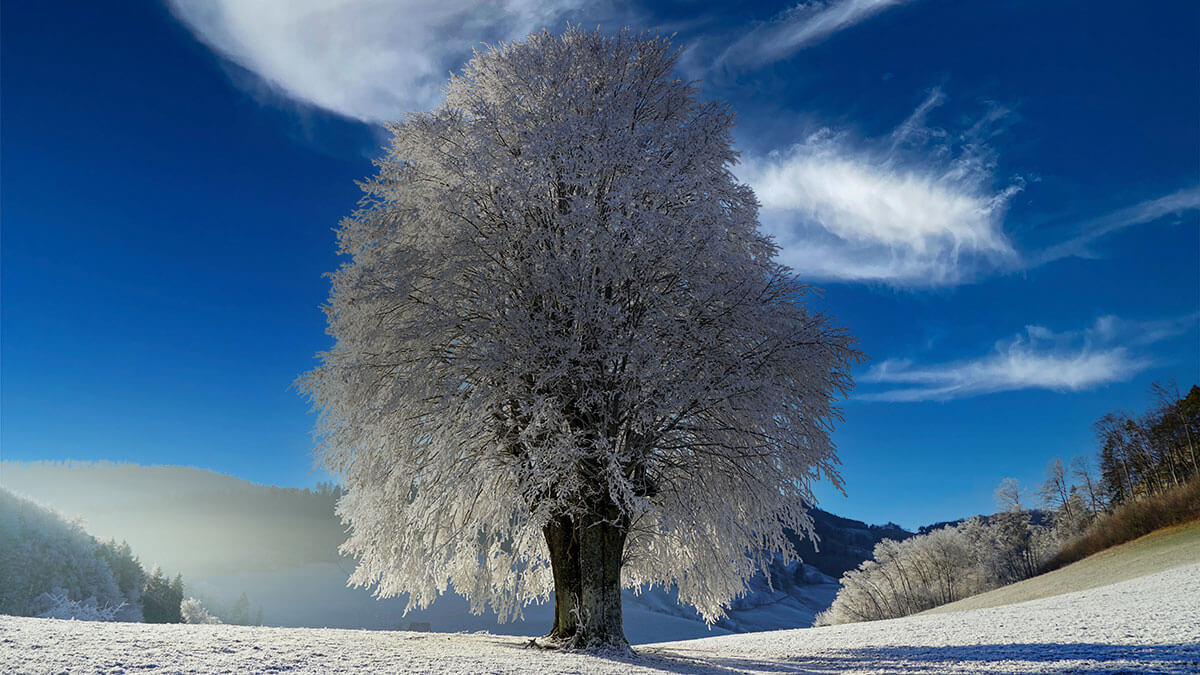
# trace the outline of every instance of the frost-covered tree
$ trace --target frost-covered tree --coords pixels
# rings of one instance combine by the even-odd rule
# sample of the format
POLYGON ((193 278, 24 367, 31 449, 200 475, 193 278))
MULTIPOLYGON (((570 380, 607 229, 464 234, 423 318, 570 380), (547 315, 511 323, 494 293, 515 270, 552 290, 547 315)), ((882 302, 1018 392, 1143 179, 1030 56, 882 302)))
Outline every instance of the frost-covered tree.
POLYGON ((1067 471, 1061 460, 1056 457, 1051 460, 1046 471, 1046 478, 1039 490, 1039 497, 1043 506, 1053 511, 1064 509, 1070 511, 1074 505, 1071 500, 1071 486, 1067 476, 1067 471))
POLYGON ((193 597, 189 597, 181 602, 179 611, 183 622, 190 624, 221 624, 220 619, 211 615, 203 605, 201 601, 193 597))
POLYGON ((672 74, 679 52, 664 38, 624 33, 614 36, 571 30, 560 36, 544 33, 479 53, 448 84, 443 105, 390 126, 391 140, 358 210, 339 225, 339 250, 350 259, 335 273, 326 312, 335 345, 301 381, 319 411, 319 459, 346 487, 338 508, 350 531, 343 550, 359 558, 351 583, 376 586, 378 596, 409 594, 409 607, 424 607, 452 585, 480 612, 489 605, 506 618, 555 591, 556 609, 551 638, 567 646, 623 645, 621 586, 672 585, 710 621, 776 556, 795 557, 785 530, 808 531, 812 481, 824 475, 840 486, 830 429, 839 416, 834 402, 851 387, 849 368, 860 356, 849 333, 804 306, 810 290, 773 259, 778 247, 758 230, 755 194, 731 175, 733 112, 722 103, 699 101, 696 88, 672 74))
MULTIPOLYGON (((1067 469, 1059 458, 1053 458, 1047 468, 1047 476, 1039 491, 1042 505, 1049 510, 1051 527, 1047 534, 1053 539, 1052 549, 1055 553, 1068 541, 1082 533, 1095 515, 1093 509, 1084 498, 1084 492, 1071 483, 1067 469)), ((1090 475, 1085 471, 1081 474, 1089 483, 1086 489, 1090 489, 1090 475)))
POLYGON ((873 557, 843 575, 839 592, 830 608, 817 617, 817 625, 824 625, 895 618, 926 610, 980 592, 987 581, 981 577, 976 563, 977 557, 964 527, 950 525, 898 542, 887 538, 874 547, 873 557))
POLYGON ((96 539, 86 532, 79 520, 69 521, 57 512, 20 497, 4 489, 0 489, 0 613, 28 616, 33 615, 99 620, 136 619, 136 613, 125 612, 130 604, 136 604, 136 598, 123 595, 118 578, 110 568, 96 539))
POLYGON ((996 504, 999 511, 990 517, 988 524, 993 545, 992 576, 1006 584, 1034 576, 1040 567, 1039 552, 1043 550, 1043 542, 1037 527, 1033 525, 1031 513, 1024 508, 1023 494, 1018 481, 1013 478, 1004 478, 994 492, 996 504))
POLYGON ((1086 455, 1081 455, 1073 458, 1071 464, 1071 474, 1079 486, 1090 517, 1094 516, 1107 508, 1101 489, 1101 484, 1096 478, 1091 458, 1086 455))

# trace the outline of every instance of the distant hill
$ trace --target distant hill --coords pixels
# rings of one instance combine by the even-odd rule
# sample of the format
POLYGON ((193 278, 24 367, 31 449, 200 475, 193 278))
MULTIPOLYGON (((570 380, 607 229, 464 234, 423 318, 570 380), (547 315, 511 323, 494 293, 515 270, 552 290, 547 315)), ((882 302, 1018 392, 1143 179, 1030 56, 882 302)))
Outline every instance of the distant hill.
MULTIPOLYGON (((528 608, 525 622, 498 624, 494 616, 471 617, 462 598, 447 595, 428 609, 403 615, 404 599, 375 600, 366 590, 344 587, 354 561, 339 556, 336 549, 346 536, 333 508, 340 491, 331 485, 312 490, 260 485, 226 475, 188 467, 76 462, 0 462, 0 485, 74 517, 81 517, 91 535, 129 541, 148 569, 159 564, 170 576, 181 571, 190 593, 202 598, 219 615, 245 592, 253 606, 261 606, 268 625, 385 628, 426 624, 439 631, 480 630, 536 635, 552 622, 550 606, 528 608)), ((626 619, 653 627, 655 639, 675 639, 743 631, 806 626, 833 601, 840 575, 868 558, 875 543, 886 537, 900 539, 913 535, 895 525, 875 526, 813 509, 819 551, 808 540, 793 540, 805 562, 774 569, 774 588, 756 578, 750 595, 736 601, 728 616, 710 632, 693 610, 678 605, 673 592, 658 589, 626 598, 626 619)))
POLYGON ((834 579, 839 579, 847 571, 855 568, 862 562, 871 557, 875 545, 884 539, 903 540, 915 535, 893 523, 882 525, 869 525, 863 522, 838 516, 815 507, 810 513, 813 519, 818 540, 815 545, 811 540, 794 537, 793 543, 803 560, 834 579))
POLYGON ((90 533, 102 539, 128 540, 148 568, 158 563, 166 570, 229 572, 293 566, 316 562, 337 562, 337 546, 344 540, 344 532, 332 509, 339 493, 333 488, 314 490, 266 486, 206 470, 174 466, 144 466, 126 463, 36 462, 32 463, 0 462, 0 484, 71 516, 83 518, 90 533))

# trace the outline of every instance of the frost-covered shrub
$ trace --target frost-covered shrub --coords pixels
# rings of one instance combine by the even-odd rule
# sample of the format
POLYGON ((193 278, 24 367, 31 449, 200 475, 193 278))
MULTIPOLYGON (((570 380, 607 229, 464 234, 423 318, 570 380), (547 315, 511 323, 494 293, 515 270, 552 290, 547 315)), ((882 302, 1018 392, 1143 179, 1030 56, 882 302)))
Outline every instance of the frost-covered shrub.
POLYGON ((208 611, 203 606, 200 600, 193 597, 189 597, 181 602, 180 608, 180 612, 184 622, 190 624, 220 624, 221 622, 217 617, 210 615, 208 611))
POLYGON ((32 604, 33 611, 37 617, 44 618, 67 619, 87 621, 114 621, 127 606, 124 602, 117 606, 100 606, 94 595, 82 601, 78 601, 70 599, 66 590, 61 588, 56 588, 35 598, 32 604))
POLYGON ((67 607, 66 602, 95 607, 98 616, 106 616, 110 609, 115 613, 107 619, 114 618, 119 607, 129 603, 95 539, 86 532, 78 521, 67 521, 60 514, 0 489, 0 613, 31 616, 59 610, 68 613, 76 610, 74 606, 67 607), (55 605, 55 598, 64 600, 55 605))
POLYGON ((831 608, 817 617, 817 625, 824 625, 895 618, 912 614, 1033 576, 1058 549, 1059 537, 1053 528, 1034 524, 1029 513, 1024 511, 1007 511, 985 518, 977 517, 899 542, 885 539, 875 547, 873 559, 865 561, 856 569, 848 571, 841 579, 842 586, 831 608))

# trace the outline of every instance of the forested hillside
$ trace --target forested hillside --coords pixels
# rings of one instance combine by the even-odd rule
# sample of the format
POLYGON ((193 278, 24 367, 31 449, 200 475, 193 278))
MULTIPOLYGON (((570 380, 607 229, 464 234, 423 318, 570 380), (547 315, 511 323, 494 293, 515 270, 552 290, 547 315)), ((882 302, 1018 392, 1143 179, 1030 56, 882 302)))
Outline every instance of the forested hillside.
POLYGON ((872 556, 874 546, 884 539, 902 541, 914 535, 893 523, 882 525, 870 525, 863 522, 839 516, 820 509, 812 509, 811 514, 814 521, 814 529, 818 539, 817 543, 805 538, 793 537, 793 542, 804 561, 819 569, 823 573, 835 579, 872 556))
POLYGON ((143 620, 144 573, 128 544, 98 541, 83 529, 79 523, 65 519, 58 513, 0 488, 0 614, 71 619, 139 622, 143 620))
POLYGON ((332 486, 309 490, 259 485, 233 477, 195 468, 108 463, 54 462, 17 463, 0 462, 0 485, 86 521, 89 532, 101 538, 127 539, 148 565, 158 564, 165 568, 216 571, 239 571, 337 561, 336 549, 344 537, 332 508, 339 493, 332 486))

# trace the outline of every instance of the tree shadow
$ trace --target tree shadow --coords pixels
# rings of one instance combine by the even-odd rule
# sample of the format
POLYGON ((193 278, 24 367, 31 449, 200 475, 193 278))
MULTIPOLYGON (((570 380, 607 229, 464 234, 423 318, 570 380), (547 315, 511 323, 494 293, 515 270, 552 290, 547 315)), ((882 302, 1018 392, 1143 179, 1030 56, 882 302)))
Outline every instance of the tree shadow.
POLYGON ((909 646, 854 648, 776 659, 762 659, 732 656, 709 656, 701 653, 691 656, 668 649, 648 648, 632 655, 596 654, 597 657, 631 666, 690 675, 725 675, 742 672, 810 674, 849 671, 869 671, 873 673, 1004 672, 1015 665, 1023 672, 1117 673, 1200 673, 1200 644, 1115 645, 1094 643, 1021 643, 931 647, 909 646))

